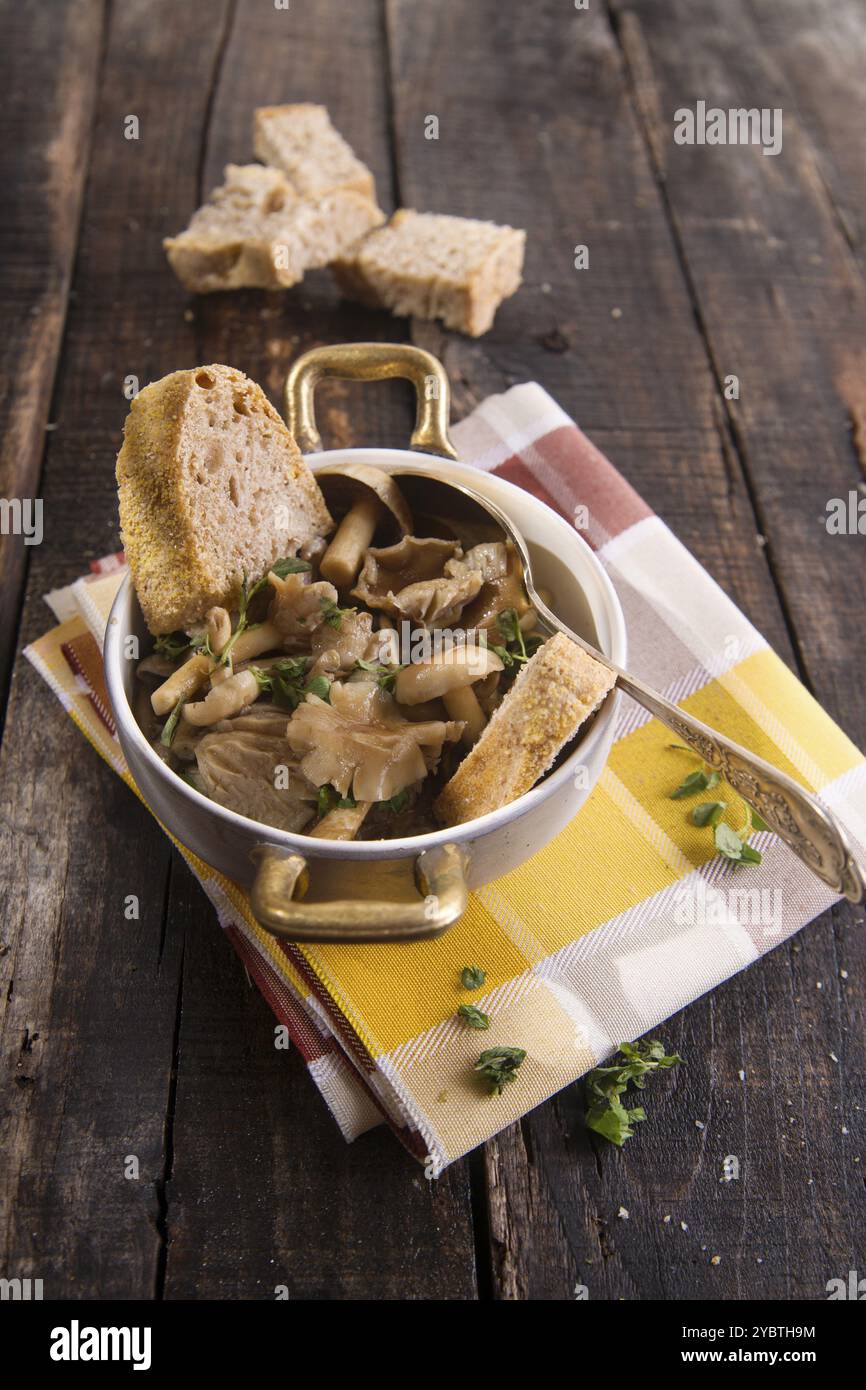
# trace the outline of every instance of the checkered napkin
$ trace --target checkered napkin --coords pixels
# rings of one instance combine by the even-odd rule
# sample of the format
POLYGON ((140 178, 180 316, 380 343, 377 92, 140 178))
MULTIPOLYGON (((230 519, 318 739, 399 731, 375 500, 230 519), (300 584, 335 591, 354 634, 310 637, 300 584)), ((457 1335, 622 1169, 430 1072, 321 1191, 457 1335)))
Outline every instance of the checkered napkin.
MULTIPOLYGON (((836 900, 783 843, 764 831, 751 840, 764 853, 761 866, 735 866, 715 854, 711 834, 690 824, 689 804, 669 795, 694 762, 671 749, 669 731, 623 696, 614 748, 599 782, 578 817, 536 858, 475 894, 462 921, 439 939, 398 945, 284 945, 257 926, 243 891, 178 845, 214 905, 220 923, 279 1021, 285 1024, 347 1141, 385 1120, 433 1175, 587 1072, 626 1039, 636 1038, 794 933, 836 900), (505 1044, 526 1049, 526 1060, 502 1096, 490 1096, 473 1066, 482 1049, 505 1044), (489 1032, 472 1031, 455 1017, 456 1007, 469 998, 493 1019, 489 1032), (468 996, 460 987, 461 968, 472 963, 486 970, 483 992, 468 996)), ((611 575, 626 614, 631 669, 700 719, 723 730, 821 795, 862 848, 866 843, 866 762, 734 605, 602 455, 537 384, 525 384, 486 401, 453 431, 460 458, 524 487, 581 528, 611 575)), ((70 587, 46 596, 60 624, 25 651, 82 732, 135 791, 115 736, 102 673, 101 646, 107 615, 123 571, 122 557, 112 557, 70 587)), ((732 824, 740 823, 742 803, 729 787, 711 793, 729 803, 732 824)))

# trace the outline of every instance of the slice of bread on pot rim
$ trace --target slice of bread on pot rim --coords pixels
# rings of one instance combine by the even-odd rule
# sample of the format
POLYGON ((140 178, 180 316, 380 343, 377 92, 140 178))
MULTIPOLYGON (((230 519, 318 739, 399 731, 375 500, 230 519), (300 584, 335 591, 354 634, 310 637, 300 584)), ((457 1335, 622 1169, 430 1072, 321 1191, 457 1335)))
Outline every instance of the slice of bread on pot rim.
POLYGON ((615 675, 562 633, 557 633, 529 659, 479 738, 437 798, 433 810, 444 825, 456 825, 503 807, 528 791, 549 770, 563 747, 569 742, 615 684, 615 675))
POLYGON ((376 192, 373 176, 332 124, 326 107, 312 104, 291 104, 257 108, 254 117, 254 153, 266 164, 281 170, 298 193, 305 196, 313 196, 339 188, 353 190, 375 202, 376 192))
POLYGON ((376 307, 389 308, 394 314, 442 320, 447 327, 478 337, 490 328, 499 305, 521 286, 526 232, 506 226, 461 217, 400 209, 387 225, 371 233, 349 254, 340 257, 331 268, 338 285, 347 296, 376 307))
POLYGON ((237 607, 244 575, 251 582, 258 580, 275 560, 294 553, 301 545, 332 530, 333 523, 321 493, 284 422, 258 386, 238 370, 217 364, 173 373, 144 388, 131 404, 117 461, 121 533, 135 588, 149 630, 158 635, 199 622, 211 605, 237 607))
POLYGON ((383 222, 384 215, 371 199, 348 187, 331 189, 310 197, 300 196, 282 171, 257 165, 227 165, 223 184, 211 192, 208 202, 194 213, 186 230, 162 242, 172 269, 187 289, 200 294, 245 287, 271 289, 287 288, 299 282, 307 270, 324 267, 337 257, 348 253, 361 237, 383 222))

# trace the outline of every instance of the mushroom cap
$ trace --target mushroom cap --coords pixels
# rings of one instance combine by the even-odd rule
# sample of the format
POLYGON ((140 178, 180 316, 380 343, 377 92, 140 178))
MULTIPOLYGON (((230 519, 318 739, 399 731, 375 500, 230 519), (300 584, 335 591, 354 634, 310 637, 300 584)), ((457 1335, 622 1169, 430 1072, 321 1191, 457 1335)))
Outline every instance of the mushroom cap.
POLYGON ((395 479, 385 471, 368 464, 357 463, 316 470, 315 478, 328 502, 328 506, 339 520, 364 495, 374 494, 389 514, 400 536, 410 534, 413 529, 413 518, 407 503, 395 479))

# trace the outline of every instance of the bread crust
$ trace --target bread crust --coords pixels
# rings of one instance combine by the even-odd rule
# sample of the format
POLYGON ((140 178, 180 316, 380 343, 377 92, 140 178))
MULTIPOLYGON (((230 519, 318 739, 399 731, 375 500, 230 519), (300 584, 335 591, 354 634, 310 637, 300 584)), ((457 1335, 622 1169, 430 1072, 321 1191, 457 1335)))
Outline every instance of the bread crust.
POLYGON ((442 320, 446 326, 476 337, 489 330, 499 305, 521 286, 526 233, 518 229, 471 219, 404 209, 398 210, 387 225, 367 235, 349 255, 337 259, 331 269, 343 294, 373 307, 384 307, 400 315, 442 320))
POLYGON ((282 170, 298 193, 304 196, 315 196, 338 189, 353 190, 375 203, 376 195, 374 176, 332 124, 326 107, 319 105, 303 103, 257 108, 254 114, 254 152, 264 163, 282 170))
POLYGON ((562 633, 557 633, 536 652, 523 669, 480 737, 434 802, 434 812, 443 825, 456 825, 498 809, 530 790, 552 765, 558 755, 615 684, 615 675, 562 633))
POLYGON ((314 196, 300 196, 282 171, 257 165, 227 165, 223 184, 212 191, 208 201, 194 213, 186 230, 164 240, 163 245, 172 269, 187 289, 197 294, 244 288, 283 289, 298 283, 309 269, 320 268, 351 249, 366 234, 384 221, 384 215, 374 202, 351 187, 332 188, 314 196))
POLYGON ((236 606, 245 571, 250 582, 259 578, 271 563, 332 528, 332 521, 320 491, 285 424, 259 387, 241 372, 220 364, 174 372, 142 390, 130 407, 116 469, 123 543, 144 618, 154 635, 186 627, 201 620, 210 606, 236 606))

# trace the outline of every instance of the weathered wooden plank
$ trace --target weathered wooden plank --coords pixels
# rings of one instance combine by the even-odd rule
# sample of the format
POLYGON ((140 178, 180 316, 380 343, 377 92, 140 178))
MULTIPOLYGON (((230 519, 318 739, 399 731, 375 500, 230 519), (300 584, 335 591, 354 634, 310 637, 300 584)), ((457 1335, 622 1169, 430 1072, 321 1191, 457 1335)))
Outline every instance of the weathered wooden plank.
MULTIPOLYGON (((2 754, 2 867, 3 977, 2 1066, 7 1135, 2 1156, 4 1274, 44 1278, 46 1297, 151 1297, 156 1290, 164 1241, 160 1228, 165 1126, 181 965, 182 935, 161 939, 171 851, 152 819, 89 749, 35 674, 22 662, 15 669, 2 754), (123 907, 129 894, 139 899, 140 920, 126 920, 123 907), (139 1177, 124 1176, 126 1155, 138 1159, 139 1177)), ((127 406, 121 387, 128 373, 143 381, 196 358, 192 330, 182 317, 183 299, 165 272, 159 237, 192 197, 208 81, 218 47, 218 26, 202 26, 198 13, 163 0, 114 8, 107 45, 81 243, 56 399, 57 430, 49 438, 44 476, 45 542, 33 550, 23 622, 24 640, 38 635, 51 621, 40 595, 80 574, 87 558, 117 548, 114 459, 127 406), (141 120, 139 141, 124 140, 124 118, 133 113, 141 120), (167 97, 184 93, 180 108, 167 97)))
MULTIPOLYGON (((238 964, 218 937, 213 914, 183 874, 173 877, 168 933, 188 922, 176 1100, 172 1118, 174 1159, 166 1191, 168 1244, 165 1297, 273 1298, 276 1285, 286 1285, 291 1297, 474 1298, 474 1254, 467 1165, 456 1165, 438 1184, 425 1182, 420 1168, 383 1129, 346 1146, 298 1057, 274 1050, 273 1020, 259 996, 251 993, 238 964)), ((217 181, 224 163, 250 156, 252 111, 259 104, 312 100, 328 104, 335 123, 374 170, 383 204, 392 202, 384 61, 376 0, 321 0, 313 9, 280 10, 242 2, 237 10, 216 82, 203 179, 205 189, 217 181)), ((322 273, 285 295, 244 294, 218 295, 193 303, 200 359, 230 361, 263 382, 277 402, 292 357, 316 343, 371 338, 401 339, 406 327, 395 320, 341 304, 328 276, 322 273)), ((411 414, 400 391, 334 384, 322 389, 321 424, 329 444, 406 443, 411 414)))
POLYGON ((422 1169, 382 1127, 347 1145, 316 1089, 299 1054, 276 1049, 274 1019, 227 943, 220 943, 214 915, 187 874, 173 884, 167 935, 183 934, 185 942, 183 1002, 179 1040, 177 1100, 172 1122, 173 1162, 166 1188, 166 1217, 169 1239, 165 1298, 272 1299, 462 1299, 475 1297, 474 1257, 465 1165, 454 1165, 438 1182, 425 1181, 422 1169))
MULTIPOLYGON (((566 15, 560 5, 536 5, 526 12, 485 4, 422 7, 391 0, 388 9, 396 87, 395 124, 404 201, 412 205, 506 220, 529 227, 526 285, 499 314, 493 332, 477 343, 414 324, 413 336, 444 353, 463 410, 489 392, 531 377, 540 380, 581 423, 784 655, 796 659, 764 547, 765 506, 757 507, 718 379, 736 368, 709 343, 630 98, 627 74, 604 7, 566 15), (589 246, 590 271, 572 270, 573 246, 589 246), (440 116, 439 143, 423 140, 426 114, 440 116)), ((840 941, 851 952, 850 914, 840 913, 836 925, 830 915, 797 946, 783 949, 672 1021, 663 1036, 689 1058, 688 1071, 663 1080, 649 1103, 652 1120, 622 1155, 591 1147, 583 1130, 578 1089, 534 1113, 488 1148, 487 1163, 495 1294, 503 1298, 571 1297, 576 1283, 586 1284, 591 1298, 821 1296, 825 1279, 850 1267, 860 1193, 840 1190, 857 1170, 833 1125, 843 1086, 827 1055, 837 1050, 850 998, 838 986, 840 941), (780 1091, 821 1118, 806 1171, 780 1091), (807 953, 821 1012, 804 1008, 800 963, 807 953), (721 1157, 738 1156, 744 1176, 739 1183, 719 1184, 721 1157)), ((806 413, 775 370, 765 401, 798 437, 806 413)), ((743 284, 727 284, 726 308, 736 299, 745 318, 751 310, 753 260, 740 249, 743 284)), ((692 6, 666 36, 666 53, 687 57, 692 6)), ((658 104, 666 114, 682 103, 670 90, 658 104)), ((779 356, 784 330, 763 351, 779 356)), ((774 208, 782 208, 784 190, 774 189, 774 208)))
POLYGON ((740 397, 725 404, 746 467, 772 559, 815 691, 857 741, 866 742, 866 715, 851 664, 852 648, 865 632, 859 594, 866 577, 866 558, 859 534, 829 535, 825 523, 829 498, 847 498, 863 479, 851 441, 851 425, 862 409, 862 347, 866 318, 866 290, 817 175, 812 146, 795 121, 787 121, 781 153, 767 158, 758 145, 707 146, 673 143, 673 111, 702 99, 718 107, 784 108, 788 94, 783 74, 756 41, 749 7, 737 2, 722 12, 676 4, 662 8, 615 2, 618 31, 634 83, 641 116, 694 292, 717 378, 739 377, 740 397), (690 44, 675 41, 688 30, 690 44))
MULTIPOLYGON (((858 454, 863 406, 861 365, 866 303, 863 281, 818 167, 811 139, 793 114, 784 56, 756 39, 754 7, 732 3, 723 15, 711 8, 634 6, 616 1, 613 8, 644 128, 718 380, 733 371, 741 380, 740 398, 727 403, 729 419, 797 642, 802 672, 822 703, 862 745, 866 729, 863 701, 863 611, 859 598, 866 576, 862 536, 828 534, 825 511, 831 498, 859 497, 863 463, 858 454), (782 108, 785 138, 779 155, 766 156, 755 146, 676 146, 672 140, 671 113, 702 98, 716 107, 782 108)), ((862 913, 843 908, 823 918, 791 950, 789 1035, 797 1049, 773 1074, 803 1107, 788 1124, 802 1131, 803 1151, 783 1144, 788 1279, 792 1297, 821 1297, 827 1280, 855 1267, 866 1202, 861 1170, 864 1045, 856 1005, 839 971, 865 964, 862 913)), ((784 996, 769 968, 764 978, 774 985, 771 1017, 780 1018, 784 996)), ((828 35, 819 45, 831 64, 835 41, 828 35)))
POLYGON ((866 124, 866 95, 862 78, 866 57, 866 16, 859 0, 764 0, 750 8, 757 41, 775 67, 782 73, 789 95, 785 103, 785 120, 800 123, 815 146, 819 173, 845 237, 862 270, 866 264, 866 170, 863 135, 866 124))
MULTIPOLYGON (((0 54, 0 88, 4 93, 4 138, 0 152, 0 184, 5 194, 0 233, 0 295, 7 317, 0 345, 0 432, 4 441, 0 458, 0 492, 5 499, 36 500, 51 397, 66 310, 89 147, 93 105, 99 68, 104 8, 101 0, 77 0, 61 7, 4 1, 0 9, 4 40, 0 54)), ((5 699, 28 551, 21 534, 0 535, 0 699, 5 699)))

